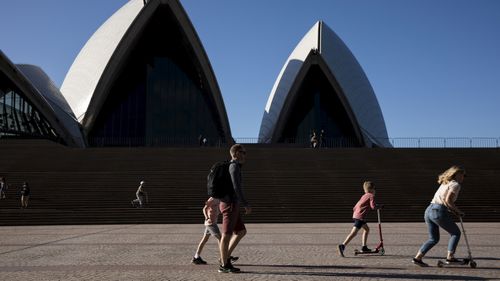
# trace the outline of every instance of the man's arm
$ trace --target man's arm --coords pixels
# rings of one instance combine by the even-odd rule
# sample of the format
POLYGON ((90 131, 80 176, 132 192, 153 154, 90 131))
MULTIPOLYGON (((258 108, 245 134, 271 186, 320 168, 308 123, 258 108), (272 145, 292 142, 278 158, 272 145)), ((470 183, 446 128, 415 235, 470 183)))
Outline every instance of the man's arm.
POLYGON ((239 201, 244 208, 249 207, 249 205, 245 197, 242 189, 240 168, 237 163, 231 163, 229 167, 229 171, 234 190, 239 201))

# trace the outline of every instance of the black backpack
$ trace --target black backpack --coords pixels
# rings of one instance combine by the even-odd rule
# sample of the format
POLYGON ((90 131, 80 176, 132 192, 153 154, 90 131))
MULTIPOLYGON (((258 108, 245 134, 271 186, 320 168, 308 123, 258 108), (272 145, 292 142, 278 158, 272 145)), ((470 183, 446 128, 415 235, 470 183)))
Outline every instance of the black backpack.
POLYGON ((227 195, 233 195, 234 191, 229 170, 230 161, 222 161, 222 162, 218 162, 214 164, 211 168, 209 173, 207 177, 207 189, 209 197, 218 198, 223 198, 227 195))

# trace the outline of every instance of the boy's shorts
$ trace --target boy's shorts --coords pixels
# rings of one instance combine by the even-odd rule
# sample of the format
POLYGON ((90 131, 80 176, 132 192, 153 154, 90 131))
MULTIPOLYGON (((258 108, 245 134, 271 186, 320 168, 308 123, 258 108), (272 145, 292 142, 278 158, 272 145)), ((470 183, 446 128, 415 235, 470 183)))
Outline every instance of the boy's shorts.
POLYGON ((207 235, 218 236, 216 235, 221 236, 221 233, 217 224, 210 224, 212 225, 207 225, 205 228, 204 234, 207 235))
POLYGON ((354 224, 352 225, 358 229, 360 229, 363 225, 367 224, 366 221, 362 220, 356 219, 353 218, 354 224))
POLYGON ((239 233, 241 231, 246 230, 245 226, 241 217, 239 210, 239 203, 226 203, 221 201, 219 207, 223 217, 222 228, 222 233, 225 234, 239 233))

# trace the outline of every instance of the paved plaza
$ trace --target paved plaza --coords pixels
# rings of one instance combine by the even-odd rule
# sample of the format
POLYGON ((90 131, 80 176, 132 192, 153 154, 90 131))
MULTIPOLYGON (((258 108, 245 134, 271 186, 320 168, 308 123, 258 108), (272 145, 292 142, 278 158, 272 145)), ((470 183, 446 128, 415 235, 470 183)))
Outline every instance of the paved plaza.
MULTIPOLYGON (((247 224, 248 234, 233 254, 241 258, 235 265, 243 271, 238 274, 225 274, 217 272, 218 253, 215 240, 209 240, 202 254, 208 265, 191 265, 190 260, 202 235, 203 225, 93 225, 0 227, 0 280, 34 280, 38 281, 51 280, 423 280, 500 280, 500 223, 466 223, 465 227, 479 268, 473 269, 468 267, 454 268, 439 268, 435 266, 437 259, 445 255, 448 236, 442 232, 442 240, 429 254, 426 260, 433 267, 420 269, 409 262, 427 236, 425 223, 387 223, 383 225, 385 250, 385 256, 353 256, 353 250, 361 244, 359 236, 347 247, 345 259, 336 254, 336 245, 344 239, 351 227, 350 223, 330 224, 247 224)), ((378 243, 377 224, 371 223, 372 232, 369 238, 369 246, 373 247, 378 243)), ((461 239, 457 256, 462 257, 466 255, 465 240, 461 239)))

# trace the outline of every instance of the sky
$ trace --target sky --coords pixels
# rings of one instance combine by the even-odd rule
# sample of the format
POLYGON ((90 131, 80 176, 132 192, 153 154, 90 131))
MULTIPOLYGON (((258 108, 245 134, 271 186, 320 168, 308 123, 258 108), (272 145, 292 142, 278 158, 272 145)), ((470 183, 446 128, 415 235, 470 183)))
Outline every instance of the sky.
MULTIPOLYGON (((264 109, 271 90, 280 71, 290 54, 301 39, 318 20, 323 20, 344 42, 354 55, 365 72, 374 90, 385 120, 389 138, 421 137, 500 137, 500 1, 496 0, 254 0, 180 0, 201 40, 216 76, 226 107, 233 137, 238 138, 257 138, 264 109)), ((57 86, 61 86, 66 74, 82 47, 103 22, 129 0, 26 0, 20 1, 0 0, 0 48, 13 62, 38 65, 50 76, 57 86)))

